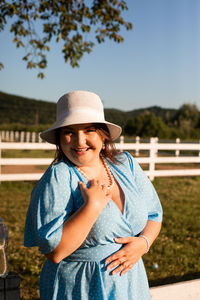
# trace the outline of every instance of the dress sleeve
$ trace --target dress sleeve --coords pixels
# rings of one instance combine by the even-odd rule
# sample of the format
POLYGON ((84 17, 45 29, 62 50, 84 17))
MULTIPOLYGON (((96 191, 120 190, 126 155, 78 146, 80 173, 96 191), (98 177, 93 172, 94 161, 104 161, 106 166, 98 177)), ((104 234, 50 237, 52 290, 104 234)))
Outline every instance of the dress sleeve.
POLYGON ((160 222, 162 221, 162 216, 163 212, 162 211, 162 207, 159 198, 155 189, 153 185, 142 169, 137 162, 127 151, 126 154, 128 158, 130 167, 132 171, 137 188, 140 195, 145 201, 147 206, 148 214, 148 220, 150 220, 160 222))
POLYGON ((46 254, 50 252, 57 247, 61 239, 63 226, 64 221, 72 214, 73 208, 73 201, 70 186, 70 175, 67 166, 59 167, 55 165, 51 165, 47 170, 41 179, 34 188, 31 194, 31 199, 27 213, 26 219, 24 241, 24 246, 29 247, 38 246, 41 253, 46 254))

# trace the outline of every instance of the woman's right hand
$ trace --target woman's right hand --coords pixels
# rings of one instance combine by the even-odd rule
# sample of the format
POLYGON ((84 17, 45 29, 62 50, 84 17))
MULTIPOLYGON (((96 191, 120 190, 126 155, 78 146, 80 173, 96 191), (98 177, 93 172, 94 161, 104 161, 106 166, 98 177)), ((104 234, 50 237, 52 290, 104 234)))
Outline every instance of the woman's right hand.
POLYGON ((94 179, 90 181, 90 186, 88 189, 86 186, 83 182, 79 182, 79 186, 81 191, 81 193, 86 205, 88 204, 91 205, 96 209, 100 211, 105 207, 111 198, 111 193, 107 188, 106 186, 101 184, 101 183, 98 179, 94 179))

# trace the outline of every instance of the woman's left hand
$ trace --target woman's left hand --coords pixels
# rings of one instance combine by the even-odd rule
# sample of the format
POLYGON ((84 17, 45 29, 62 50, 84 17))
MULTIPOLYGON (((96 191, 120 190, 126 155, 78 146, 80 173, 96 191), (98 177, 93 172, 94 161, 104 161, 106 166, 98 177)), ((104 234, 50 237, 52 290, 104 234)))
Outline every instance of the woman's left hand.
POLYGON ((146 242, 143 238, 139 237, 126 237, 122 238, 115 238, 115 242, 117 243, 124 244, 123 248, 118 251, 106 259, 105 263, 109 265, 105 268, 108 270, 115 268, 112 272, 112 276, 113 275, 120 272, 120 275, 122 275, 129 271, 134 265, 141 257, 142 255, 146 253, 147 247, 146 242))

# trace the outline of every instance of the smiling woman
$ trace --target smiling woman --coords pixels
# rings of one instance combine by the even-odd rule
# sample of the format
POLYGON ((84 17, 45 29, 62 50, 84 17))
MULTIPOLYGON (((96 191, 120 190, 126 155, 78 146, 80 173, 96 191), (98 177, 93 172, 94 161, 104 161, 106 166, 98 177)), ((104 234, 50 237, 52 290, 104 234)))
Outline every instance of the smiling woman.
POLYGON ((151 183, 137 163, 129 153, 119 153, 114 149, 113 141, 118 138, 121 132, 120 127, 105 120, 102 102, 96 94, 85 91, 75 91, 62 96, 57 104, 57 121, 53 126, 40 135, 46 141, 57 145, 57 156, 33 190, 26 220, 25 235, 25 246, 29 247, 38 246, 41 253, 45 255, 47 259, 42 269, 40 281, 40 299, 85 300, 116 300, 122 297, 132 300, 146 300, 150 299, 148 283, 142 259, 157 236, 161 228, 162 210, 158 197, 151 183))
POLYGON ((60 145, 62 150, 65 155, 74 165, 93 168, 94 165, 98 165, 100 157, 99 154, 103 146, 104 140, 103 138, 93 125, 89 123, 90 124, 85 124, 75 125, 68 127, 61 128, 60 137, 60 145))

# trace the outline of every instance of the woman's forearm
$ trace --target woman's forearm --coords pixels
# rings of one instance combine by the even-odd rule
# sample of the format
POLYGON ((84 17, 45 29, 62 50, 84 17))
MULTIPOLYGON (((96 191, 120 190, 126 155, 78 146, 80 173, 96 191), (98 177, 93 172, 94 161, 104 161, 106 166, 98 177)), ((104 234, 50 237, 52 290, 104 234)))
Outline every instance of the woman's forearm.
POLYGON ((158 235, 161 229, 162 222, 161 224, 161 222, 157 222, 149 220, 146 225, 144 229, 140 234, 140 235, 144 235, 148 239, 149 243, 149 247, 151 246, 158 235))
POLYGON ((76 212, 68 219, 64 222, 62 236, 60 242, 56 248, 50 253, 45 255, 48 259, 55 263, 59 263, 62 259, 68 256, 76 250, 83 243, 92 227, 99 215, 100 211, 96 209, 90 204, 85 204, 76 212))
POLYGON ((45 256, 55 263, 59 263, 62 259, 68 256, 72 253, 78 248, 79 248, 86 238, 96 220, 100 214, 102 210, 107 204, 111 197, 111 193, 106 191, 106 188, 98 184, 95 180, 90 180, 90 188, 87 188, 83 182, 79 182, 79 186, 84 200, 83 206, 77 211, 68 219, 64 222, 63 226, 63 230, 61 240, 56 248, 50 253, 45 256))

